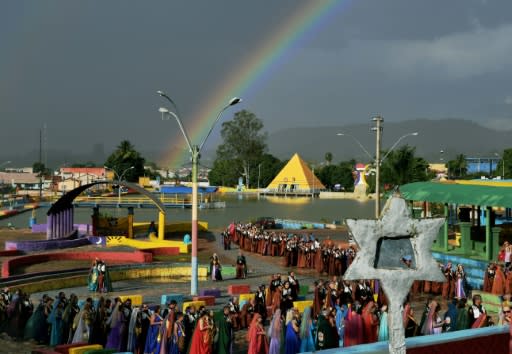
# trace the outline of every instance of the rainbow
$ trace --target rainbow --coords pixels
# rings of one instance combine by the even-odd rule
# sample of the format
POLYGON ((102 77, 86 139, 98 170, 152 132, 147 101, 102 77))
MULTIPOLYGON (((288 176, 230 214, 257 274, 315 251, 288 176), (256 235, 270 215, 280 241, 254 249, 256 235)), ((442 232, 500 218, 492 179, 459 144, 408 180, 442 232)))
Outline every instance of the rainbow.
MULTIPOLYGON (((238 67, 227 80, 221 82, 219 87, 216 87, 204 103, 199 105, 200 109, 191 116, 197 117, 191 126, 187 127, 189 136, 193 143, 197 143, 204 137, 214 121, 219 111, 226 105, 230 98, 237 96, 246 100, 279 68, 294 52, 298 48, 332 19, 351 1, 348 0, 307 0, 276 31, 248 56, 248 60, 238 67)), ((161 161, 171 168, 180 167, 184 161, 189 161, 188 150, 169 147, 169 150, 161 161)))

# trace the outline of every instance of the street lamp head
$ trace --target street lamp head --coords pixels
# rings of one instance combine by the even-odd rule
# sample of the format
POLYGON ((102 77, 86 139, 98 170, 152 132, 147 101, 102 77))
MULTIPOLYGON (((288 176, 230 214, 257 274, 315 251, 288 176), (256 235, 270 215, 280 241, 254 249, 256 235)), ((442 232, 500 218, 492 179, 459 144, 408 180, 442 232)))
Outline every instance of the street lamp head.
POLYGON ((163 107, 161 107, 157 110, 161 113, 169 113, 169 110, 163 107))
POLYGON ((229 102, 228 106, 233 106, 241 102, 242 100, 242 99, 237 97, 233 97, 229 102))
POLYGON ((414 132, 410 134, 413 136, 417 136, 420 134, 418 132, 414 132))
POLYGON ((132 166, 130 167, 128 168, 130 169, 134 169, 136 167, 132 166))
POLYGON ((165 96, 166 95, 163 91, 159 90, 155 92, 157 93, 157 94, 161 96, 165 96))
POLYGON ((346 134, 342 133, 338 133, 335 135, 339 136, 343 136, 346 134))

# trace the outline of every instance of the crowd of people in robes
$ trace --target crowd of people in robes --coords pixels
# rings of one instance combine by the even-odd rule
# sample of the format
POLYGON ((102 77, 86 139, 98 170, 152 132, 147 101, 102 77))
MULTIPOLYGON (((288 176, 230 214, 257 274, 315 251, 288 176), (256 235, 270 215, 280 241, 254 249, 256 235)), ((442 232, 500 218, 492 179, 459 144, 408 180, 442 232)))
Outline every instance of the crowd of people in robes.
MULTIPOLYGON (((387 300, 382 288, 376 280, 362 280, 354 283, 342 280, 345 272, 355 256, 357 250, 353 247, 338 247, 329 238, 320 241, 311 235, 298 235, 272 230, 266 230, 253 224, 231 223, 223 234, 223 243, 237 244, 241 250, 266 256, 283 257, 285 267, 314 268, 321 274, 328 274, 333 281, 315 283, 315 297, 314 306, 303 313, 302 318, 292 311, 298 288, 298 282, 293 275, 284 279, 274 274, 267 289, 263 284, 258 290, 254 302, 246 304, 264 324, 268 313, 272 313, 267 334, 268 340, 259 339, 254 348, 259 348, 262 343, 268 342, 269 351, 278 353, 277 343, 292 343, 291 339, 297 337, 301 345, 289 344, 287 353, 299 352, 292 348, 303 346, 309 350, 330 348, 375 342, 388 339, 387 315, 387 300)), ((494 325, 494 321, 488 316, 479 295, 471 297, 471 290, 462 264, 454 266, 449 262, 439 265, 446 278, 446 282, 415 281, 404 307, 403 320, 407 337, 435 334, 445 332, 494 325), (428 300, 418 322, 408 300, 418 294, 428 294, 428 300), (437 300, 438 296, 448 300, 448 308, 442 310, 437 300)), ((491 264, 484 280, 484 291, 502 295, 512 293, 512 273, 507 266, 491 264)), ((508 323, 510 319, 510 297, 506 295, 498 319, 499 324, 508 323)), ((509 246, 508 259, 510 266, 512 259, 512 246, 509 246)), ((253 325, 252 318, 245 318, 244 323, 253 325)), ((259 336, 263 336, 264 330, 254 330, 259 336)))
MULTIPOLYGON (((307 268, 312 268, 316 269, 318 273, 338 276, 343 275, 356 255, 356 251, 354 247, 337 245, 328 238, 322 241, 314 237, 314 234, 306 235, 291 234, 274 230, 266 230, 257 225, 251 223, 245 224, 237 223, 231 223, 222 234, 222 238, 225 245, 233 243, 237 245, 240 250, 267 256, 279 257, 283 259, 283 265, 288 267, 307 268)), ((228 249, 232 249, 230 245, 228 249)))
POLYGON ((183 313, 178 308, 176 301, 171 301, 164 310, 160 305, 150 307, 147 303, 139 307, 133 307, 130 298, 123 301, 118 297, 113 300, 102 297, 96 300, 88 298, 79 306, 78 296, 71 294, 68 298, 63 291, 53 298, 47 295, 43 296, 37 305, 33 305, 29 296, 17 290, 12 294, 7 288, 0 293, 0 331, 5 332, 14 340, 32 340, 38 343, 53 346, 70 343, 80 343, 99 344, 108 349, 123 352, 131 352, 137 354, 178 354, 231 353, 233 334, 232 318, 234 308, 227 306, 215 313, 203 307, 197 309, 193 306, 187 307, 183 313))

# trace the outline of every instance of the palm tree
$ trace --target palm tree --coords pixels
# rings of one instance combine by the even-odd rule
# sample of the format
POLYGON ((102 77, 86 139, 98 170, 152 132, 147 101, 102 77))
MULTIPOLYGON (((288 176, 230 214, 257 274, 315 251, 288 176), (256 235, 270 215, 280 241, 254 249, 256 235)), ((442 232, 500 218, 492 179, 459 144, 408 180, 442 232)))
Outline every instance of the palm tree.
POLYGON ((332 161, 333 157, 333 154, 330 152, 326 152, 324 157, 327 164, 328 165, 330 165, 332 161))
POLYGON ((385 184, 393 186, 397 186, 413 182, 428 180, 428 163, 423 158, 415 156, 415 148, 405 145, 391 152, 382 163, 381 168, 381 181, 385 184))
POLYGON ((458 154, 454 160, 450 160, 448 163, 448 168, 452 175, 456 175, 458 178, 463 177, 467 175, 468 164, 466 158, 467 157, 463 154, 458 154))

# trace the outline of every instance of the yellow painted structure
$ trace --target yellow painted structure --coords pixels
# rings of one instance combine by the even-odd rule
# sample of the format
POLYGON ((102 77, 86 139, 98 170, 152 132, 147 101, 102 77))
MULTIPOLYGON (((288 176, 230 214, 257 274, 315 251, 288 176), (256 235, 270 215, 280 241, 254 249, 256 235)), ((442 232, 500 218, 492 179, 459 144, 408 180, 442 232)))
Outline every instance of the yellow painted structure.
MULTIPOLYGON (((159 236, 162 235, 168 232, 172 233, 177 232, 191 232, 191 222, 178 222, 165 225, 165 232, 160 229, 160 225, 164 225, 163 223, 158 223, 158 229, 159 237, 155 237, 154 235, 150 235, 149 240, 132 239, 122 236, 111 235, 107 237, 106 247, 127 246, 139 249, 144 249, 162 247, 178 247, 181 253, 185 254, 190 252, 190 245, 186 245, 181 241, 165 240, 159 236)), ((133 230, 134 234, 140 234, 146 232, 150 224, 146 222, 144 223, 134 223, 133 230)), ((208 223, 203 221, 198 221, 198 231, 208 231, 208 223)))
POLYGON ((141 187, 149 187, 151 186, 150 179, 149 177, 141 177, 140 175, 138 183, 141 187))
POLYGON ((294 308, 297 308, 300 313, 303 313, 304 309, 308 307, 312 307, 313 305, 313 301, 311 300, 305 300, 303 301, 294 301, 293 304, 294 308))
POLYGON ((307 191, 325 189, 325 187, 317 177, 316 177, 308 166, 297 153, 296 153, 268 186, 266 187, 269 189, 275 189, 285 191, 299 191, 297 190, 307 191))
POLYGON ((89 345, 78 347, 73 347, 68 349, 68 353, 71 354, 84 354, 89 351, 96 350, 100 350, 104 348, 101 345, 97 344, 92 344, 94 345, 89 345))
POLYGON ((185 311, 186 308, 190 306, 194 306, 196 308, 196 312, 200 306, 206 306, 206 302, 202 300, 197 300, 199 301, 193 301, 185 302, 184 301, 182 310, 185 311))
POLYGON ((165 214, 159 210, 158 232, 158 238, 160 241, 164 240, 165 232, 165 214))
MULTIPOLYGON (((178 232, 191 233, 191 221, 178 221, 166 224, 165 225, 165 233, 174 233, 178 232)), ((143 234, 147 232, 150 224, 150 222, 134 222, 134 234, 143 234)), ((198 221, 198 231, 208 231, 209 224, 205 221, 198 221)))
POLYGON ((455 182, 456 184, 469 185, 479 185, 483 186, 500 187, 512 187, 512 181, 494 180, 456 180, 455 182))
MULTIPOLYGON (((130 279, 151 278, 169 278, 170 280, 183 277, 190 277, 191 273, 191 268, 189 264, 177 264, 172 266, 150 267, 144 267, 121 270, 110 270, 110 276, 112 281, 117 281, 130 279)), ((64 289, 74 287, 86 286, 88 279, 87 275, 73 276, 68 277, 62 275, 57 278, 35 281, 30 283, 17 285, 23 292, 30 293, 35 293, 44 291, 64 289)), ((208 267, 204 266, 198 266, 198 277, 204 279, 207 277, 208 267)))
POLYGON ((122 302, 127 301, 125 300, 130 299, 132 304, 132 306, 140 307, 142 305, 143 301, 143 296, 139 294, 135 294, 137 295, 123 295, 119 296, 122 302))
POLYGON ((189 253, 189 246, 185 244, 181 241, 168 241, 159 239, 154 236, 150 236, 150 240, 144 240, 130 239, 124 236, 107 236, 106 242, 106 246, 109 247, 126 246, 135 248, 143 250, 148 248, 169 247, 175 247, 179 248, 179 252, 184 254, 189 253))
POLYGON ((239 297, 239 303, 246 302, 250 301, 250 300, 255 298, 255 294, 254 293, 251 293, 247 294, 240 294, 239 297))

